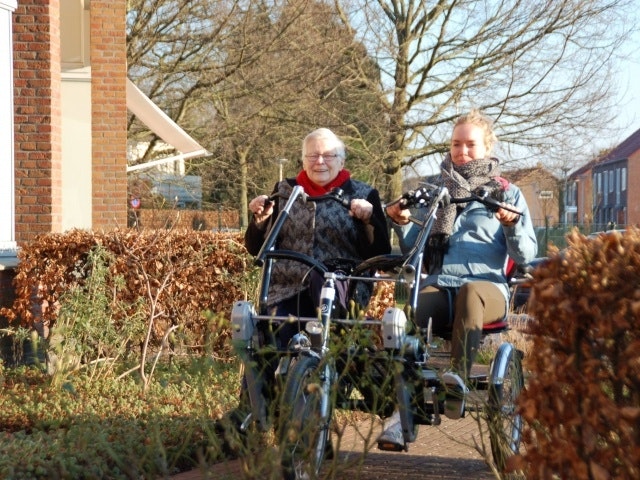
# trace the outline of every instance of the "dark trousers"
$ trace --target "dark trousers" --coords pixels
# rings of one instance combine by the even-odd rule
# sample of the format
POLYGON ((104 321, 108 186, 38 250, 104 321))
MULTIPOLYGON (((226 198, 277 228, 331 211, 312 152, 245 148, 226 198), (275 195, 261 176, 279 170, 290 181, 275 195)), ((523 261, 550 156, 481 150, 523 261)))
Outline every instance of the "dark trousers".
MULTIPOLYGON (((285 316, 290 315, 294 317, 318 317, 318 310, 321 292, 324 281, 324 277, 314 270, 310 274, 309 287, 298 294, 282 301, 275 305, 273 313, 278 316, 285 316)), ((290 339, 299 331, 304 329, 304 324, 293 321, 279 326, 276 335, 279 348, 286 348, 290 339)), ((335 281, 336 293, 334 307, 346 311, 348 291, 348 283, 345 281, 335 281)))

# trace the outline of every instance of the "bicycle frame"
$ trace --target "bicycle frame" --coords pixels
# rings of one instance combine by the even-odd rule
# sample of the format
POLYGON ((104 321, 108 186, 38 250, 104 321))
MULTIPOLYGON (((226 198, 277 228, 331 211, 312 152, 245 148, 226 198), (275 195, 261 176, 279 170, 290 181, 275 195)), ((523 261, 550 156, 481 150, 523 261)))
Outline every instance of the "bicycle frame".
MULTIPOLYGON (((271 427, 267 412, 268 402, 263 393, 264 382, 260 371, 253 366, 253 359, 261 346, 260 334, 267 343, 273 343, 271 325, 288 321, 289 317, 270 315, 267 307, 268 288, 274 262, 283 259, 301 262, 316 270, 322 275, 330 273, 325 265, 311 257, 299 252, 287 250, 275 250, 275 246, 280 230, 290 215, 291 209, 296 201, 316 201, 330 197, 347 205, 348 201, 343 199, 340 191, 321 197, 309 197, 301 186, 295 186, 285 204, 280 211, 254 261, 255 264, 262 267, 262 278, 259 295, 259 306, 257 314, 250 302, 236 302, 232 311, 231 320, 233 345, 245 368, 245 375, 251 407, 251 416, 264 432, 271 427)), ((329 318, 335 296, 335 284, 327 315, 321 318, 321 324, 329 328, 329 318)), ((318 317, 296 317, 296 321, 305 324, 318 321, 318 317)), ((284 356, 294 353, 290 349, 279 353, 284 356)), ((330 289, 323 288, 323 295, 329 296, 330 289)), ((304 338, 297 337, 306 346, 309 342, 304 338)), ((250 417, 243 424, 241 428, 246 429, 250 417)), ((286 365, 281 366, 286 370, 286 365)), ((326 334, 321 336, 327 338, 326 334)))

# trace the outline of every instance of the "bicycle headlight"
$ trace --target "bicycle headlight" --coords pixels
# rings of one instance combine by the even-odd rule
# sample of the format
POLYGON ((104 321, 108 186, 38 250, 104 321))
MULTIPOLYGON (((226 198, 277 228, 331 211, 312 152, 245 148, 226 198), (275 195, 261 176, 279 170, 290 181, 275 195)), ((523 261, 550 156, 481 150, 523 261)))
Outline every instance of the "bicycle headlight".
POLYGON ((253 317, 255 314, 255 310, 251 302, 243 301, 239 301, 234 304, 231 315, 232 340, 239 341, 249 342, 252 337, 254 328, 253 317))
POLYGON ((311 342, 312 346, 317 348, 322 345, 323 341, 323 336, 324 330, 321 322, 316 321, 310 321, 306 323, 305 329, 310 337, 311 342))
POLYGON ((385 349, 389 349, 400 350, 403 346, 405 342, 407 318, 402 310, 394 307, 386 309, 382 318, 383 332, 383 343, 385 349))

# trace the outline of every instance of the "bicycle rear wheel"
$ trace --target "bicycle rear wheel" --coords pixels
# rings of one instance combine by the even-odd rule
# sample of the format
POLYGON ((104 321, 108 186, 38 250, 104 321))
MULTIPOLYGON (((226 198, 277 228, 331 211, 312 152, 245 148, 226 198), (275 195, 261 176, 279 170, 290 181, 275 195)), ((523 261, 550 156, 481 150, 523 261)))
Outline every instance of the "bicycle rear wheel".
POLYGON ((326 454, 330 435, 330 425, 333 408, 330 397, 330 383, 327 378, 326 369, 317 357, 301 355, 296 363, 288 373, 282 398, 281 413, 280 443, 282 472, 285 480, 297 480, 317 477, 326 454))

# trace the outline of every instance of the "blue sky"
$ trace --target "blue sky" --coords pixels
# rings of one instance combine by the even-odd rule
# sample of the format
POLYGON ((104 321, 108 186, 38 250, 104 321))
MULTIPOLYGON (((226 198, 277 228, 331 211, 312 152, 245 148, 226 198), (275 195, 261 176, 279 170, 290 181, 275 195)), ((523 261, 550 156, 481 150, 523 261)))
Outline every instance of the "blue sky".
POLYGON ((624 73, 628 81, 628 85, 626 93, 623 97, 622 114, 620 120, 620 126, 630 124, 624 130, 621 141, 640 128, 640 63, 637 58, 636 60, 627 64, 624 73))
POLYGON ((640 32, 636 32, 627 45, 630 53, 628 60, 620 62, 620 77, 619 81, 620 95, 620 106, 621 110, 617 126, 623 129, 616 138, 616 144, 624 140, 637 130, 640 129, 640 32))

